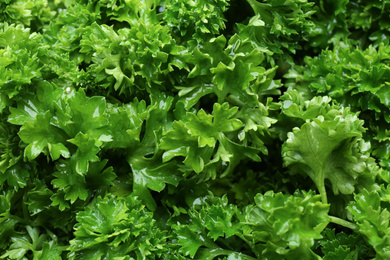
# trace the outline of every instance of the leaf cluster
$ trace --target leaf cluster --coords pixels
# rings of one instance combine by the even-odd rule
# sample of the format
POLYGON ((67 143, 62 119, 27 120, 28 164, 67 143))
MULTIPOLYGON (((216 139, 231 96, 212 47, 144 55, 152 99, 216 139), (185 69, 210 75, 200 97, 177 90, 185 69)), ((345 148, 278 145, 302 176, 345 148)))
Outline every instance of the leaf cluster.
POLYGON ((387 259, 390 245, 389 234, 390 163, 389 150, 389 90, 388 1, 276 0, 246 0, 239 11, 240 2, 233 0, 81 0, 30 0, 24 1, 0 0, 0 259, 97 259, 204 259, 208 260, 305 259, 387 259))

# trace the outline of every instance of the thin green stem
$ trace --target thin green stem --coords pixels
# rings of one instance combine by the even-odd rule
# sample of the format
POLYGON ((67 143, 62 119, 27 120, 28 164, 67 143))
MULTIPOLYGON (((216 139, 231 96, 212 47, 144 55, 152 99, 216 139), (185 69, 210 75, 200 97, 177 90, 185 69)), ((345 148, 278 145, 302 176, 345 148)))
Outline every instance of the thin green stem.
POLYGON ((25 219, 18 217, 19 216, 9 214, 8 217, 8 218, 18 222, 21 223, 26 224, 26 225, 30 224, 30 221, 28 221, 25 219))
POLYGON ((22 200, 22 210, 24 219, 28 220, 29 222, 31 221, 29 212, 26 205, 27 205, 26 200, 27 202, 27 193, 24 193, 22 200))
POLYGON ((251 249, 253 252, 256 252, 256 250, 253 245, 254 244, 250 243, 251 242, 247 239, 245 237, 243 234, 237 234, 237 236, 243 240, 251 249))
POLYGON ((61 251, 69 251, 69 248, 68 250, 69 246, 57 246, 57 248, 61 251))
POLYGON ((323 170, 321 170, 320 177, 319 179, 321 180, 319 184, 318 182, 318 185, 316 185, 318 189, 321 196, 322 202, 325 204, 329 203, 327 201, 327 194, 324 181, 323 174, 323 170))
POLYGON ((239 100, 236 96, 231 95, 230 94, 227 98, 229 102, 230 102, 234 105, 241 106, 239 107, 244 107, 245 105, 245 103, 239 100))
POLYGON ((111 95, 107 97, 109 98, 108 99, 112 102, 110 103, 118 104, 122 104, 122 101, 121 101, 115 97, 111 95))
POLYGON ((339 217, 330 216, 331 222, 342 226, 348 228, 352 230, 357 230, 359 227, 355 224, 345 220, 338 218, 339 217))

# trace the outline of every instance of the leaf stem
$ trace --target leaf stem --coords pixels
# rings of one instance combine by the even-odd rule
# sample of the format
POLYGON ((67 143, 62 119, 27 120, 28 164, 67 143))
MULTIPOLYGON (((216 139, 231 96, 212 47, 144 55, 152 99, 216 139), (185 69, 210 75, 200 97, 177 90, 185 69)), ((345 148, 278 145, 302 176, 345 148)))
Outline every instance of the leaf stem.
POLYGON ((9 219, 11 219, 18 222, 26 225, 30 224, 30 221, 26 221, 28 220, 22 218, 15 215, 7 214, 9 219))
POLYGON ((122 104, 122 101, 121 101, 115 97, 111 95, 109 95, 108 98, 111 102, 115 104, 120 104, 118 105, 122 104))
POLYGON ((256 250, 253 245, 254 244, 250 243, 251 242, 247 239, 245 237, 243 234, 237 234, 237 236, 243 240, 251 249, 253 252, 256 252, 256 250))
POLYGON ((69 246, 57 246, 57 250, 58 248, 61 252, 65 251, 69 251, 69 246))
POLYGON ((236 96, 230 95, 227 98, 227 100, 233 104, 234 105, 241 106, 239 107, 244 107, 245 105, 245 103, 239 100, 236 96))
POLYGON ((316 185, 318 189, 321 196, 322 202, 325 204, 327 204, 327 194, 325 186, 323 174, 323 170, 321 170, 320 175, 319 173, 320 177, 321 178, 317 178, 320 180, 318 184, 319 185, 316 185))
POLYGON ((355 224, 350 222, 337 217, 331 216, 330 215, 331 222, 342 226, 348 228, 352 230, 357 230, 358 228, 359 227, 355 224))
POLYGON ((323 186, 319 188, 319 191, 321 195, 322 201, 324 204, 327 204, 327 195, 326 190, 324 186, 323 186))

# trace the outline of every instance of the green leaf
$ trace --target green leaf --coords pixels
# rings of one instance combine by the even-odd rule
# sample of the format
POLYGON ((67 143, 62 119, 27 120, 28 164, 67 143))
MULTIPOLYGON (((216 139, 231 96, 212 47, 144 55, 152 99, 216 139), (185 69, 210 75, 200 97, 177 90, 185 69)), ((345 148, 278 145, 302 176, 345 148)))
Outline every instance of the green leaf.
POLYGON ((76 219, 78 223, 75 226, 75 238, 70 241, 70 252, 68 255, 69 259, 88 259, 98 259, 101 257, 106 257, 114 259, 128 259, 129 256, 134 257, 138 256, 146 259, 147 256, 154 257, 158 254, 165 251, 162 245, 165 244, 165 234, 159 230, 155 224, 152 213, 146 210, 139 200, 135 196, 130 196, 126 198, 118 198, 108 193, 104 198, 98 197, 96 201, 78 213, 76 219))
POLYGON ((53 191, 48 188, 45 184, 41 182, 35 181, 34 185, 35 187, 28 192, 28 199, 26 203, 30 212, 32 216, 37 214, 41 212, 45 212, 50 206, 51 202, 50 198, 53 194, 53 191))
POLYGON ((25 156, 30 160, 35 159, 38 155, 42 153, 46 155, 50 155, 52 158, 52 160, 57 160, 61 155, 65 158, 69 158, 70 154, 68 148, 64 145, 66 138, 66 134, 60 129, 56 127, 51 124, 51 115, 48 110, 44 115, 37 114, 36 118, 33 124, 28 122, 23 125, 19 133, 19 135, 22 141, 29 145, 25 148, 25 156))
POLYGON ((193 258, 201 246, 208 242, 209 239, 205 241, 205 238, 201 235, 203 234, 198 234, 199 231, 192 227, 182 226, 184 227, 177 228, 178 237, 180 246, 181 246, 180 251, 181 252, 185 255, 187 255, 193 258))
POLYGON ((177 222, 173 227, 175 229, 178 240, 178 244, 180 245, 180 250, 184 255, 188 255, 192 258, 197 257, 211 259, 216 256, 221 255, 226 255, 234 253, 228 250, 224 251, 213 242, 220 238, 228 238, 239 233, 239 227, 240 225, 235 214, 237 213, 237 209, 235 205, 228 204, 227 196, 220 198, 214 197, 211 193, 209 196, 204 198, 204 201, 200 203, 200 209, 193 208, 189 211, 188 216, 190 220, 188 223, 184 222, 184 223, 177 222), (199 249, 203 247, 208 248, 203 252, 199 249))
POLYGON ((237 119, 230 119, 237 113, 238 107, 229 108, 229 103, 224 103, 223 105, 215 104, 213 108, 213 115, 206 114, 205 110, 200 110, 197 115, 190 113, 187 114, 188 120, 185 124, 188 129, 191 135, 198 138, 199 147, 205 147, 206 145, 210 147, 214 147, 217 138, 220 132, 229 132, 234 131, 240 129, 243 125, 241 121, 237 119))
POLYGON ((54 205, 59 205, 60 209, 64 209, 68 207, 68 204, 63 201, 63 199, 68 200, 73 204, 77 199, 86 200, 88 196, 88 192, 87 185, 85 181, 85 177, 77 172, 73 160, 61 160, 56 164, 57 171, 53 175, 58 178, 51 181, 52 185, 59 190, 51 197, 54 205), (62 191, 66 194, 60 195, 62 191))
POLYGON ((155 156, 151 158, 140 157, 142 158, 131 158, 128 162, 132 169, 133 179, 133 191, 135 195, 143 199, 144 202, 149 209, 153 211, 156 209, 156 204, 153 198, 150 193, 149 189, 159 192, 163 190, 166 186, 166 184, 177 186, 181 178, 179 176, 177 170, 176 164, 174 161, 165 163, 162 163, 159 156, 155 156))
POLYGON ((233 172, 236 166, 241 162, 248 158, 255 162, 260 162, 261 158, 258 156, 260 149, 255 148, 251 146, 247 146, 238 144, 230 140, 224 135, 220 135, 219 139, 220 145, 215 156, 213 160, 221 159, 224 162, 229 162, 228 166, 221 176, 222 177, 228 174, 233 172))
POLYGON ((143 100, 139 101, 136 97, 132 102, 120 107, 116 107, 112 106, 108 110, 109 129, 112 134, 112 141, 105 145, 105 148, 109 149, 114 148, 126 148, 136 144, 136 143, 140 142, 140 136, 143 124, 145 120, 149 113, 150 107, 146 108, 146 102, 143 100))
POLYGON ((313 247, 315 239, 322 239, 321 233, 330 221, 328 214, 329 208, 329 204, 322 204, 320 195, 314 195, 314 192, 296 192, 292 195, 287 195, 280 193, 275 193, 270 191, 263 194, 257 194, 255 197, 255 206, 249 205, 244 211, 243 216, 247 223, 248 227, 243 233, 251 240, 251 243, 258 244, 257 247, 263 257, 270 257, 274 258, 278 256, 288 259, 293 259, 300 254, 310 259, 321 259, 309 248, 313 247))
POLYGON ((106 167, 108 160, 103 160, 96 162, 90 163, 88 172, 85 178, 88 188, 95 191, 96 194, 102 193, 104 194, 109 188, 113 183, 117 176, 114 172, 114 171, 113 167, 106 167))
MULTIPOLYGON (((113 196, 112 198, 106 197, 109 198, 107 201, 98 200, 94 208, 88 208, 84 211, 81 211, 77 216, 77 221, 83 225, 78 224, 79 228, 76 227, 76 236, 78 235, 82 236, 90 233, 101 234, 110 234, 116 226, 119 226, 127 217, 126 212, 128 209, 124 201, 116 201, 113 196)), ((85 246, 89 246, 89 244, 85 244, 85 246)))
POLYGON ((217 169, 224 168, 221 164, 229 162, 228 167, 222 172, 221 176, 231 173, 236 165, 244 159, 249 158, 256 161, 262 160, 258 155, 259 149, 249 146, 236 143, 227 138, 226 135, 243 127, 243 123, 240 120, 233 118, 236 114, 238 109, 237 107, 230 108, 228 103, 221 104, 214 104, 213 115, 208 114, 201 109, 198 114, 186 113, 187 120, 183 121, 175 121, 172 125, 172 129, 165 133, 161 141, 160 148, 166 150, 163 156, 164 162, 172 160, 175 157, 181 156, 186 158, 183 162, 186 166, 190 167, 197 173, 203 173, 201 179, 215 178, 217 169))
POLYGON ((205 221, 204 226, 209 230, 208 235, 210 237, 215 241, 220 237, 228 238, 239 233, 238 226, 239 226, 238 222, 235 218, 235 214, 237 213, 237 208, 233 204, 228 204, 228 200, 226 196, 223 196, 221 199, 217 198, 212 198, 210 204, 213 205, 206 208, 201 214, 204 214, 203 218, 205 221))
POLYGON ((160 148, 166 150, 162 156, 163 162, 168 162, 173 158, 179 156, 185 157, 184 164, 194 169, 195 172, 199 173, 203 170, 204 166, 204 162, 210 160, 212 153, 213 149, 209 147, 205 147, 202 149, 198 149, 198 143, 197 138, 189 134, 187 129, 182 121, 175 121, 172 125, 172 130, 168 131, 164 136, 161 141, 160 148))
MULTIPOLYGON (((166 127, 170 116, 169 110, 174 99, 161 93, 156 93, 148 110, 149 114, 144 114, 141 108, 141 118, 146 116, 143 138, 139 141, 133 140, 132 145, 127 148, 126 160, 130 166, 133 177, 133 190, 136 196, 143 200, 150 210, 156 210, 156 204, 148 189, 160 192, 165 188, 167 183, 177 186, 181 178, 178 170, 174 161, 168 162, 163 162, 161 158, 161 153, 158 148, 158 141, 161 135, 162 129, 166 127)), ((127 133, 133 136, 136 131, 129 129, 127 133)), ((135 110, 130 112, 136 114, 138 112, 135 110)))
POLYGON ((8 122, 18 125, 22 125, 26 122, 30 123, 34 123, 38 114, 45 115, 48 111, 53 112, 54 108, 54 102, 58 101, 61 97, 64 91, 62 89, 55 86, 45 81, 42 81, 37 85, 36 94, 32 94, 28 93, 24 95, 23 99, 17 103, 17 108, 9 107, 11 113, 8 118, 8 122))
POLYGON ((165 7, 163 11, 163 20, 167 25, 171 27, 171 30, 176 37, 180 39, 186 40, 195 38, 200 43, 208 39, 208 35, 218 34, 221 30, 225 28, 225 23, 224 12, 227 10, 228 2, 224 0, 219 0, 216 2, 212 3, 205 1, 182 2, 177 0, 170 0, 165 3, 165 7))
MULTIPOLYGON (((54 206, 58 206, 59 210, 62 211, 63 211, 70 208, 70 204, 69 203, 65 197, 66 195, 64 191, 58 191, 50 197, 51 201, 52 201, 51 205, 54 206)), ((63 185, 64 187, 68 184, 64 184, 60 182, 52 182, 52 184, 56 183, 56 185, 63 185)), ((56 186, 59 187, 61 186, 56 186)))
POLYGON ((23 156, 21 155, 16 158, 16 160, 1 174, 0 175, 0 182, 5 184, 7 181, 7 184, 17 190, 26 186, 30 177, 31 167, 31 165, 25 162, 23 162, 23 156))
POLYGON ((261 104, 259 107, 254 108, 247 106, 242 107, 238 112, 237 116, 244 124, 244 129, 239 133, 239 137, 240 141, 244 141, 247 143, 252 143, 256 148, 260 148, 264 154, 268 154, 267 153, 263 140, 265 134, 268 133, 270 127, 277 122, 277 120, 269 116, 268 107, 261 104))
MULTIPOLYGON (((325 185, 325 179, 329 180, 332 189, 334 193, 351 194, 354 192, 359 176, 363 176, 372 169, 362 161, 368 160, 364 154, 359 151, 363 147, 357 142, 361 138, 364 130, 363 126, 363 121, 359 120, 356 115, 351 114, 346 110, 337 115, 338 112, 330 110, 325 117, 319 116, 311 121, 308 121, 299 128, 295 128, 288 135, 288 139, 283 145, 283 155, 285 164, 290 167, 293 173, 303 173, 308 175, 316 185, 325 203, 327 201, 325 185)), ((368 174, 375 174, 375 171, 368 174)), ((372 160, 371 163, 376 164, 372 160)))
POLYGON ((0 78, 0 83, 2 86, 2 94, 9 98, 13 98, 19 94, 21 89, 21 85, 30 84, 32 80, 41 75, 40 70, 37 54, 31 54, 25 49, 20 49, 18 48, 14 49, 9 46, 4 47, 0 51, 1 56, 5 58, 0 61, 2 65, 0 68, 1 77, 0 78))
MULTIPOLYGON (((136 24, 128 15, 126 21, 132 24, 131 28, 122 28, 117 31, 112 27, 105 25, 92 24, 84 35, 81 41, 81 52, 88 54, 93 62, 88 68, 87 72, 94 80, 93 84, 98 83, 99 88, 107 88, 119 93, 127 95, 138 92, 137 88, 142 89, 148 88, 155 84, 160 85, 165 81, 161 80, 175 67, 181 68, 186 66, 179 54, 186 49, 176 45, 169 32, 169 28, 158 23, 152 24, 150 20, 137 20, 136 24)), ((141 7, 134 0, 130 4, 131 13, 137 16, 137 9, 141 8, 143 16, 149 14, 151 9, 142 10, 151 3, 148 3, 141 7)), ((152 12, 152 18, 156 15, 152 12)))
POLYGON ((321 246, 321 250, 324 254, 324 260, 341 260, 348 259, 352 260, 362 258, 371 258, 368 254, 370 249, 363 239, 360 234, 351 234, 349 235, 343 232, 337 233, 336 235, 335 229, 330 229, 326 228, 323 233, 324 238, 318 242, 321 246))
POLYGON ((43 250, 34 254, 34 260, 61 260, 61 251, 56 245, 54 242, 55 241, 51 241, 43 244, 42 249, 43 250))
POLYGON ((25 227, 27 232, 22 233, 20 236, 12 238, 12 243, 6 253, 0 256, 0 258, 8 257, 8 259, 25 259, 28 252, 32 252, 34 259, 61 259, 61 251, 53 240, 47 240, 47 234, 40 234, 39 228, 28 226, 25 227))
MULTIPOLYGON (((379 259, 384 259, 389 257, 388 249, 390 248, 389 225, 390 214, 386 207, 382 206, 382 199, 378 193, 374 191, 363 190, 362 192, 354 196, 355 201, 352 201, 347 208, 353 216, 353 218, 357 223, 359 227, 359 232, 364 236, 366 240, 375 250, 379 259)), ((387 190, 383 190, 386 195, 388 194, 388 188, 387 190)))
POLYGON ((16 231, 15 229, 18 222, 19 221, 14 218, 12 218, 12 216, 10 212, 12 204, 12 199, 15 193, 11 191, 9 191, 5 193, 0 195, 0 247, 4 252, 6 247, 8 247, 12 237, 16 235, 16 231))
POLYGON ((101 146, 103 143, 111 140, 111 136, 106 127, 108 123, 106 112, 106 101, 104 97, 95 96, 91 97, 87 97, 83 89, 80 89, 78 92, 66 99, 60 100, 62 101, 56 104, 56 112, 59 127, 65 131, 69 137, 80 138, 76 136, 81 133, 89 136, 95 140, 97 146, 101 146))
POLYGON ((98 158, 97 154, 100 150, 98 146, 96 145, 95 140, 86 134, 78 133, 75 138, 68 140, 71 143, 77 146, 78 148, 75 154, 72 155, 72 159, 75 163, 75 169, 77 173, 82 174, 86 174, 88 170, 90 161, 91 162, 95 162, 99 161, 99 156, 98 158))
POLYGON ((307 101, 303 94, 296 90, 290 90, 285 92, 281 99, 283 100, 281 109, 283 113, 289 117, 298 118, 305 120, 311 120, 321 115, 326 116, 330 110, 336 108, 331 106, 332 99, 327 96, 320 97, 320 96, 311 99, 307 101))
MULTIPOLYGON (((390 120, 388 108, 388 94, 389 68, 384 61, 389 57, 390 49, 381 43, 376 46, 370 46, 357 48, 347 42, 343 45, 339 45, 335 50, 328 50, 324 51, 317 57, 307 57, 305 60, 305 66, 296 68, 296 71, 300 71, 300 85, 309 86, 315 95, 327 95, 341 104, 346 107, 351 107, 351 111, 360 111, 360 117, 365 120, 368 129, 363 138, 370 141, 375 152, 374 156, 379 160, 382 166, 386 166, 386 155, 382 156, 381 150, 387 145, 389 134, 386 126, 390 120)), ((352 9, 359 13, 360 6, 352 9)), ((367 10, 372 10, 369 6, 367 10)))
POLYGON ((268 1, 261 2, 254 0, 247 0, 255 15, 249 22, 248 26, 239 25, 241 37, 244 39, 249 38, 256 44, 261 47, 265 47, 275 53, 279 54, 282 59, 288 57, 287 55, 280 55, 284 53, 288 54, 289 52, 293 53, 301 47, 295 40, 296 35, 300 35, 299 39, 306 39, 314 25, 312 17, 315 12, 313 8, 314 3, 305 0, 301 1, 268 1))

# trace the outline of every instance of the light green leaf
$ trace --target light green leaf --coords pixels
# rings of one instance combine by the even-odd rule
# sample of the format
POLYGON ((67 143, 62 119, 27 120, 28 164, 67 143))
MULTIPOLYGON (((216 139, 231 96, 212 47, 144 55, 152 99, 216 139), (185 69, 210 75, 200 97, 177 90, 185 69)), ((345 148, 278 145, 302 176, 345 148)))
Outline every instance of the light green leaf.
POLYGON ((97 154, 100 150, 98 146, 96 145, 95 140, 86 134, 78 133, 75 138, 68 140, 71 143, 77 146, 78 148, 75 154, 72 155, 72 160, 75 161, 75 169, 77 173, 82 174, 86 174, 88 170, 90 161, 91 162, 95 162, 99 160, 99 158, 97 154))
MULTIPOLYGON (((332 190, 336 194, 352 194, 358 181, 358 177, 366 175, 366 170, 371 171, 367 164, 361 161, 369 159, 360 153, 358 141, 364 132, 363 121, 359 120, 356 115, 350 114, 347 112, 338 115, 332 109, 325 117, 320 116, 304 124, 299 128, 295 128, 288 135, 288 139, 283 146, 283 155, 285 164, 291 168, 293 173, 303 173, 308 175, 316 185, 322 196, 323 202, 327 202, 325 183, 325 179, 329 179, 332 190)), ((372 171, 371 175, 376 173, 372 171)))
POLYGON ((76 171, 75 162, 70 159, 66 160, 62 160, 58 161, 57 166, 57 171, 53 173, 56 178, 51 181, 52 185, 59 190, 51 197, 54 205, 59 205, 60 209, 62 210, 70 206, 65 200, 69 200, 73 204, 77 199, 86 200, 88 196, 88 190, 84 175, 82 175, 76 171))
POLYGON ((68 148, 64 145, 66 138, 66 134, 60 129, 56 127, 51 124, 51 115, 48 110, 44 115, 37 114, 36 118, 33 124, 26 122, 22 127, 19 133, 19 135, 22 141, 29 145, 25 148, 25 156, 30 160, 32 160, 42 153, 46 155, 50 155, 52 158, 52 160, 57 160, 61 155, 66 158, 70 157, 68 148))
POLYGON ((224 132, 229 132, 234 131, 239 129, 244 126, 241 121, 237 119, 231 119, 236 114, 238 109, 237 107, 229 108, 229 104, 225 103, 221 105, 217 103, 213 107, 213 115, 207 114, 204 110, 200 110, 196 115, 192 113, 187 113, 188 120, 185 124, 188 129, 189 133, 193 136, 198 138, 199 147, 206 147, 204 146, 214 147, 218 137, 219 133, 224 132))

